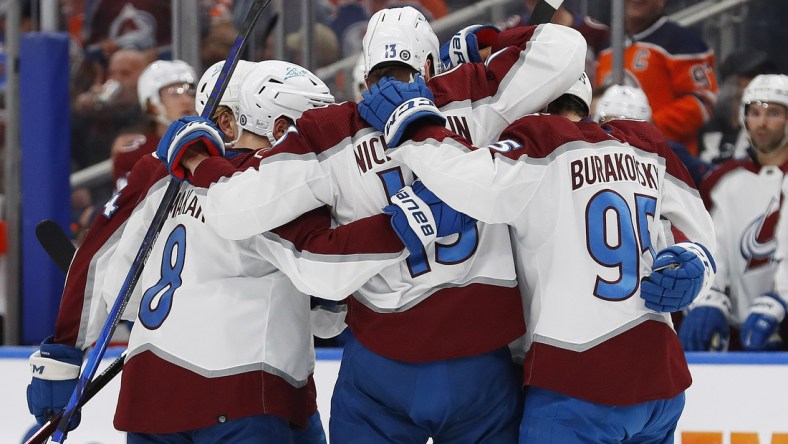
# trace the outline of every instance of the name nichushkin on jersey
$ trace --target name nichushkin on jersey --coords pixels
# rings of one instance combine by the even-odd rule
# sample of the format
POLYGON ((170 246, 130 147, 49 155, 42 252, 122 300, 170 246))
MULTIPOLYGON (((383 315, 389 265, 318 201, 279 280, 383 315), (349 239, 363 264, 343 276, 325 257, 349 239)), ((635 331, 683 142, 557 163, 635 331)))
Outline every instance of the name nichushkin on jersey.
POLYGON ((658 190, 658 173, 657 164, 641 162, 632 155, 623 153, 610 153, 606 154, 594 154, 570 162, 571 182, 573 191, 588 185, 603 183, 627 181, 634 182, 654 190, 658 190))

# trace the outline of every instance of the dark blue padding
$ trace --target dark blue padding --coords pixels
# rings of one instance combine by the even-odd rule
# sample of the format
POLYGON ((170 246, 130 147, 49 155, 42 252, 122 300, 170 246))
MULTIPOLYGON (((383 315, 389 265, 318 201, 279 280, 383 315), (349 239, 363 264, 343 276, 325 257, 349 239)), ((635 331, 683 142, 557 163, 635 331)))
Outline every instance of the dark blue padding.
POLYGON ((22 290, 21 311, 21 343, 35 345, 54 333, 54 326, 65 277, 39 245, 35 236, 35 226, 44 219, 53 219, 65 228, 69 227, 71 196, 69 179, 70 161, 69 39, 66 33, 37 33, 26 33, 21 37, 19 66, 21 145, 21 255, 21 286, 22 290))

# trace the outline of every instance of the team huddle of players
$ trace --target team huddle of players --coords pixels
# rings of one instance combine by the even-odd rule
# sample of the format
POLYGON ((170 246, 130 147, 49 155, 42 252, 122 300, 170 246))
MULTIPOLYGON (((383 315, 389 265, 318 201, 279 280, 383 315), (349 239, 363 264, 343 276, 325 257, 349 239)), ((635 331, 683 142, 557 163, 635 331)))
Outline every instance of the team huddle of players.
MULTIPOLYGON (((616 118, 601 125, 589 118, 591 87, 583 72, 587 44, 577 31, 558 25, 525 26, 493 33, 487 59, 481 56, 476 33, 490 27, 469 27, 456 34, 442 52, 428 21, 412 7, 379 10, 371 19, 363 41, 365 79, 369 88, 360 102, 335 103, 325 84, 308 70, 285 61, 240 62, 213 118, 185 117, 171 122, 155 153, 137 160, 126 184, 94 224, 71 266, 54 336, 31 358, 39 369, 27 391, 30 410, 40 422, 64 406, 76 382, 83 352, 96 338, 170 180, 184 181, 123 317, 133 322, 115 419, 115 428, 128 432, 129 442, 325 442, 315 399, 313 334, 327 338, 351 329, 332 399, 329 437, 333 443, 423 442, 473 443, 671 442, 691 377, 669 313, 682 310, 711 287, 715 270, 713 224, 685 167, 651 123, 616 118), (311 306, 310 296, 343 303, 311 306)), ((197 86, 198 94, 211 91, 222 66, 210 67, 197 86)))

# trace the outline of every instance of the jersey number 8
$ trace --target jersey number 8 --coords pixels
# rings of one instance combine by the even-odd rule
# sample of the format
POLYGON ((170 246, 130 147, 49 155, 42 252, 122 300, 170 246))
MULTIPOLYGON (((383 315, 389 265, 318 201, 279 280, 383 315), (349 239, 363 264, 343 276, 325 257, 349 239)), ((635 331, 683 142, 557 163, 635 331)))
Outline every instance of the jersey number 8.
POLYGON ((183 270, 185 260, 186 238, 186 231, 184 225, 177 225, 167 238, 162 256, 161 271, 161 276, 158 282, 146 290, 141 300, 138 315, 140 322, 147 328, 151 330, 159 328, 169 314, 172 306, 174 293, 182 284, 181 274, 183 270))

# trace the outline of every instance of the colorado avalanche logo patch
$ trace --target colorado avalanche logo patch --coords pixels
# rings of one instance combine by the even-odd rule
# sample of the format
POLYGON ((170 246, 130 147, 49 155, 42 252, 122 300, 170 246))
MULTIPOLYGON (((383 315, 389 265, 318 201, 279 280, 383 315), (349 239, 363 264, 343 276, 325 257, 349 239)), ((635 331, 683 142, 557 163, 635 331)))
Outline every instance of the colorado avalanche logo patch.
POLYGON ((742 234, 740 246, 740 251, 743 257, 747 262, 746 270, 754 269, 772 262, 776 247, 775 231, 779 215, 779 201, 776 199, 772 199, 767 208, 765 213, 750 223, 742 234))

